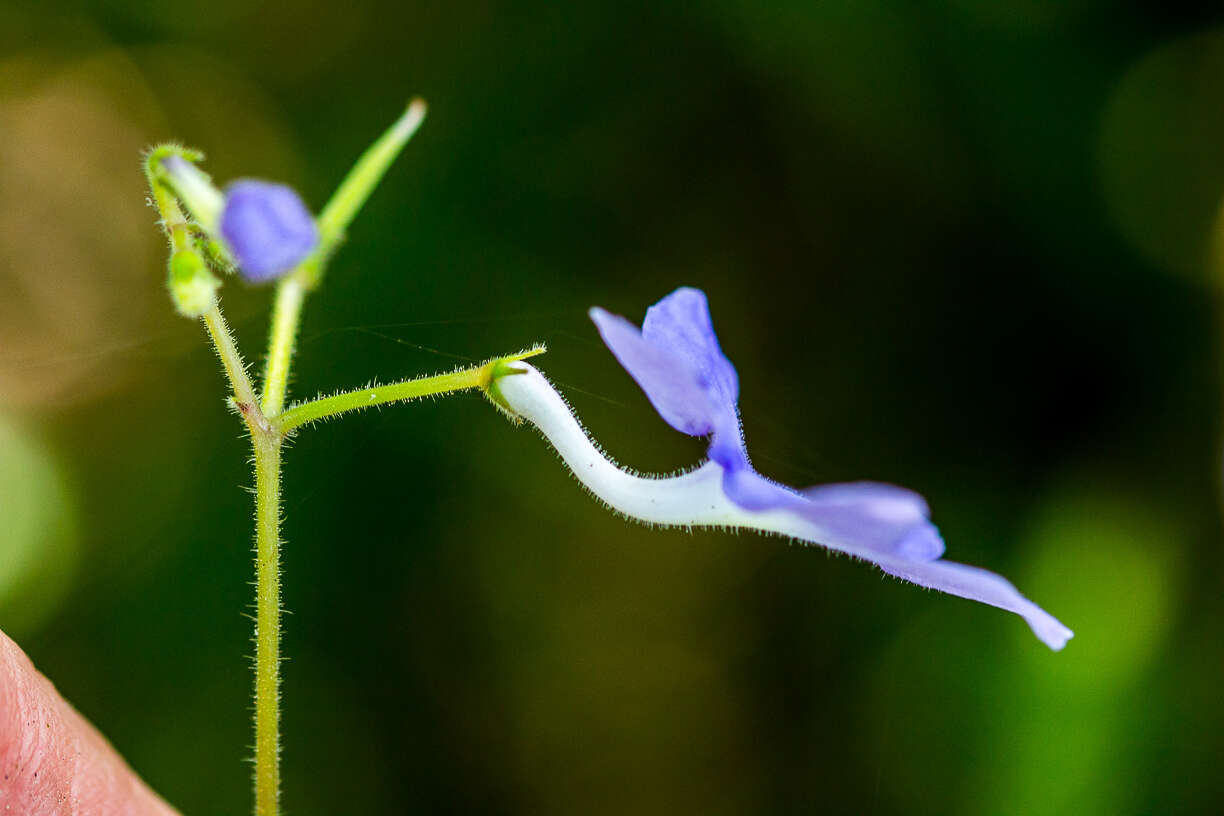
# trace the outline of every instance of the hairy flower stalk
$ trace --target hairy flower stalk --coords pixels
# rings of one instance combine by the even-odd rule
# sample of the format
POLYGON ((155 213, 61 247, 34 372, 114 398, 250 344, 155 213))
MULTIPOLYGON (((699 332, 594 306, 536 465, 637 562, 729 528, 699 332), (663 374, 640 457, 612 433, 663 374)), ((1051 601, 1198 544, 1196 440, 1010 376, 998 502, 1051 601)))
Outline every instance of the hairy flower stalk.
POLYGON ((256 816, 278 816, 280 787, 280 531, 281 511, 280 478, 282 446, 288 434, 300 425, 370 406, 488 386, 496 361, 465 371, 340 394, 283 411, 297 332, 306 293, 317 286, 344 231, 422 121, 425 104, 415 99, 391 128, 358 160, 317 222, 295 191, 286 186, 258 180, 235 181, 222 193, 196 164, 204 157, 199 152, 171 144, 156 146, 146 156, 146 177, 171 247, 168 286, 179 313, 203 320, 231 387, 231 404, 238 410, 250 435, 255 463, 256 533, 255 732, 254 787, 256 816), (222 282, 209 270, 210 263, 220 271, 236 270, 250 284, 278 280, 262 394, 257 392, 220 309, 216 293, 222 282))

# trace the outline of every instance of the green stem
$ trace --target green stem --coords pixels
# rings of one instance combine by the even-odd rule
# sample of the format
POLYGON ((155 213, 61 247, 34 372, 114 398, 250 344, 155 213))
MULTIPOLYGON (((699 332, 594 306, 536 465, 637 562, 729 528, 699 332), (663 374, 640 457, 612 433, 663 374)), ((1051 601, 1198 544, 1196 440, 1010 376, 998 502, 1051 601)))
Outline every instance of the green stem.
POLYGON ((245 364, 237 348, 231 332, 216 303, 201 316, 210 334, 216 351, 222 362, 234 394, 234 398, 253 432, 256 430, 257 420, 262 420, 262 415, 258 413, 258 406, 253 385, 247 373, 245 364))
POLYGON ((280 487, 281 437, 277 434, 265 433, 254 436, 256 490, 256 560, 255 751, 255 816, 278 816, 280 783, 279 762, 279 717, 281 604, 280 597, 280 487))
POLYGON ((163 227, 171 242, 172 251, 184 248, 187 244, 187 222, 179 206, 170 191, 158 181, 150 179, 150 189, 157 209, 161 217, 163 227))
POLYGON ((256 399, 254 390, 229 328, 218 307, 214 306, 202 315, 233 390, 235 401, 250 431, 254 453, 256 494, 255 767, 255 816, 279 816, 279 772, 280 553, 280 470, 283 435, 268 422, 256 399))
POLYGON ((431 396, 439 396, 488 385, 487 365, 455 371, 451 373, 361 389, 317 399, 291 407, 272 420, 274 427, 283 433, 287 433, 301 426, 349 412, 385 404, 406 401, 431 396))
POLYGON ((291 364, 306 290, 300 278, 295 275, 282 280, 277 289, 264 380, 264 389, 262 401, 262 411, 267 416, 275 416, 282 411, 286 395, 291 364))
POLYGON ((506 373, 505 368, 508 364, 544 353, 546 347, 538 345, 515 354, 491 359, 482 365, 458 370, 445 374, 423 377, 380 386, 373 386, 318 399, 295 405, 269 420, 270 427, 285 435, 301 426, 350 412, 390 403, 404 402, 425 397, 440 396, 476 388, 489 389, 494 379, 506 373))
POLYGON ((358 160, 335 191, 318 218, 320 245, 315 252, 279 283, 276 294, 261 408, 265 416, 274 417, 283 410, 297 334, 306 293, 317 287, 323 276, 328 260, 343 238, 346 229, 424 119, 426 107, 422 99, 414 99, 401 116, 358 160))

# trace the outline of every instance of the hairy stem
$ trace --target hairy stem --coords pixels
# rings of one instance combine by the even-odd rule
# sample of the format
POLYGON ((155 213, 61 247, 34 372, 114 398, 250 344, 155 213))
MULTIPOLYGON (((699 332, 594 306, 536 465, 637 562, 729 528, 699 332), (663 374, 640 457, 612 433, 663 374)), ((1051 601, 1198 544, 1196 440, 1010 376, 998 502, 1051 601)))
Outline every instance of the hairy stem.
POLYGON ((233 390, 235 401, 250 432, 254 455, 256 496, 255 763, 255 816, 279 816, 279 767, 280 557, 280 472, 283 435, 271 426, 256 399, 254 390, 229 328, 218 308, 214 306, 202 315, 233 390))
POLYGON ((395 159, 423 121, 426 108, 422 100, 414 99, 400 118, 362 155, 334 193, 318 218, 321 245, 313 254, 280 282, 276 294, 261 408, 265 416, 274 417, 282 411, 286 396, 295 343, 306 293, 317 287, 325 271, 327 262, 343 238, 345 230, 377 186, 395 159))
POLYGON ((280 783, 279 760, 280 614, 280 486, 281 436, 263 432, 254 436, 256 491, 256 619, 255 642, 255 764, 254 779, 256 816, 278 816, 280 783))
POLYGON ((290 368, 306 290, 300 278, 290 275, 278 285, 276 294, 263 387, 262 410, 266 416, 275 416, 282 411, 287 391, 290 368))
POLYGON ((283 433, 287 433, 303 425, 334 417, 344 413, 390 403, 401 402, 431 396, 443 395, 488 385, 487 365, 460 370, 450 373, 356 390, 314 400, 294 406, 280 414, 273 421, 274 426, 283 433))
POLYGON ((445 374, 423 377, 380 386, 373 386, 313 400, 293 406, 268 420, 270 427, 282 434, 286 434, 304 425, 338 416, 345 413, 391 403, 403 402, 425 397, 440 396, 476 388, 488 389, 495 378, 505 373, 505 366, 544 353, 544 345, 537 345, 518 353, 491 359, 482 365, 458 370, 445 374))
POLYGON ((228 324, 220 311, 219 306, 215 304, 201 316, 209 332, 216 351, 222 362, 236 400, 250 427, 254 418, 249 409, 258 409, 254 388, 248 375, 244 361, 238 350, 228 324))

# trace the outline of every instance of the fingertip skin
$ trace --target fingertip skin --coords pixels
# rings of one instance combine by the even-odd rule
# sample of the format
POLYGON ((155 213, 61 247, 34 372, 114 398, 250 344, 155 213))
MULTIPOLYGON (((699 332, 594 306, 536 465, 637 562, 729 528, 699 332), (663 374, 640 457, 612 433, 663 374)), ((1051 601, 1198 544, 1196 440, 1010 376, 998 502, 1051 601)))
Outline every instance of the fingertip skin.
POLYGON ((101 734, 67 703, 13 641, 0 631, 0 814, 21 814, 25 816, 170 816, 177 813, 139 779, 101 734))

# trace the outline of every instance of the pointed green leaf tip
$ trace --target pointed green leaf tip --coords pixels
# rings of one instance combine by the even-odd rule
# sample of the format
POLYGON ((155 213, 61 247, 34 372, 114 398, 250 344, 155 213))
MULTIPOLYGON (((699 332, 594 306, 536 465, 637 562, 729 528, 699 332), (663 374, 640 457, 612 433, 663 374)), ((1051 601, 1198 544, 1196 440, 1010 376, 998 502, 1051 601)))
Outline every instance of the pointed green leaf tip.
POLYGON ((515 354, 488 361, 483 367, 482 385, 486 397, 513 422, 520 422, 520 418, 511 408, 500 392, 498 381, 504 377, 525 374, 525 369, 513 365, 519 361, 545 353, 547 349, 544 344, 539 344, 515 354))
POLYGON ((359 158, 319 214, 317 221, 320 237, 319 245, 314 255, 304 266, 300 278, 309 290, 317 287, 321 280, 327 260, 342 241, 349 226, 381 181, 397 157, 422 124, 427 110, 425 100, 414 98, 403 113, 359 158))

